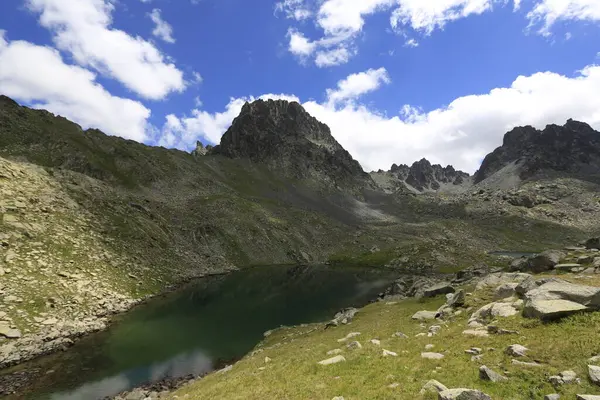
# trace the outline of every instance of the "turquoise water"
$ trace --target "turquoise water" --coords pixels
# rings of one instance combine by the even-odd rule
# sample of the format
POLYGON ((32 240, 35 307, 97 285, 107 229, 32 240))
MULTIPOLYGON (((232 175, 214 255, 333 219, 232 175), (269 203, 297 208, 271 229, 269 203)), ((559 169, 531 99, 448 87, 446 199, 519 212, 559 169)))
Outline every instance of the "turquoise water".
POLYGON ((54 354, 24 365, 21 370, 38 370, 40 374, 28 388, 10 398, 66 400, 90 400, 111 396, 148 382, 208 372, 249 352, 263 337, 264 332, 282 325, 292 325, 329 320, 339 309, 350 306, 361 306, 377 296, 395 277, 389 271, 324 267, 302 267, 274 266, 248 269, 230 274, 202 279, 179 291, 154 300, 125 314, 109 330, 87 337, 65 352, 54 354))

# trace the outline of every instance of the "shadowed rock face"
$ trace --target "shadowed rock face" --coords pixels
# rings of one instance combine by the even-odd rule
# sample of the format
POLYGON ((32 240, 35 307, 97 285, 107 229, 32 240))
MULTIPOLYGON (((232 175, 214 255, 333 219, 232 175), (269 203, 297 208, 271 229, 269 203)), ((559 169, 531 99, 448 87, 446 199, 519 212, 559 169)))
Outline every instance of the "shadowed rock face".
POLYGON ((462 185, 470 176, 469 174, 464 172, 455 170, 452 166, 443 167, 437 163, 433 165, 426 159, 422 159, 416 162, 410 167, 404 164, 399 165, 393 164, 389 172, 396 176, 400 180, 420 191, 424 191, 431 190, 436 191, 440 189, 442 184, 462 185))
POLYGON ((515 128, 504 136, 503 145, 485 157, 481 167, 475 174, 475 184, 482 181, 512 162, 516 162, 519 168, 519 178, 524 179, 529 178, 540 172, 547 171, 555 171, 573 174, 593 175, 600 174, 600 133, 592 129, 588 124, 569 119, 564 126, 554 125, 549 125, 541 131, 529 126, 515 128))
POLYGON ((247 158, 253 161, 265 164, 271 168, 293 178, 304 179, 313 179, 340 187, 372 187, 373 183, 357 161, 334 139, 328 127, 307 113, 299 103, 280 100, 259 100, 244 105, 239 116, 233 121, 232 125, 224 134, 219 145, 211 152, 233 158, 247 158))

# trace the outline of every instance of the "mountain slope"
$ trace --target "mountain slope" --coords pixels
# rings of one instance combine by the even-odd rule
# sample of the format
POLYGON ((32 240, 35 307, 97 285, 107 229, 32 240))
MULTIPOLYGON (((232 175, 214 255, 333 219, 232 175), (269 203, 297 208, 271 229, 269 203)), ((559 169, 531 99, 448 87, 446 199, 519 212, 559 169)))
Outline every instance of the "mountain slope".
POLYGON ((588 124, 572 120, 568 120, 564 126, 550 125, 541 131, 529 126, 515 128, 504 136, 503 144, 486 156, 479 170, 475 173, 474 182, 478 183, 493 176, 504 168, 514 166, 511 170, 514 175, 522 180, 550 173, 590 178, 600 182, 600 133, 592 129, 588 124))

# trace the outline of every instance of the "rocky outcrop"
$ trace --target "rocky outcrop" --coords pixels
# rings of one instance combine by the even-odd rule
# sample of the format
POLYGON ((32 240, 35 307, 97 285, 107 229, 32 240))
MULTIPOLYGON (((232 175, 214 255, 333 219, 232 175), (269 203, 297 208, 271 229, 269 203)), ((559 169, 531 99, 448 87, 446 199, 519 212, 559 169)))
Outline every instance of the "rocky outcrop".
POLYGON ((394 186, 403 188, 407 188, 419 192, 424 192, 439 191, 449 187, 467 186, 470 182, 470 174, 460 171, 458 171, 451 165, 444 167, 438 164, 432 165, 427 159, 423 158, 409 166, 404 164, 398 165, 394 163, 389 171, 379 171, 371 173, 375 181, 389 191, 394 186))
POLYGON ((479 183, 511 164, 516 166, 516 173, 520 179, 527 179, 545 172, 560 172, 570 174, 592 175, 600 173, 600 133, 591 128, 588 124, 569 119, 565 125, 549 125, 543 130, 538 130, 531 126, 519 127, 513 129, 504 136, 503 145, 486 156, 479 170, 475 173, 474 182, 479 183))
POLYGON ((299 103, 280 100, 259 100, 244 105, 239 116, 234 119, 232 125, 224 134, 219 145, 209 153, 222 155, 232 158, 243 158, 263 164, 291 178, 315 180, 335 187, 346 188, 375 187, 369 175, 365 173, 360 165, 332 136, 329 127, 307 113, 299 103))

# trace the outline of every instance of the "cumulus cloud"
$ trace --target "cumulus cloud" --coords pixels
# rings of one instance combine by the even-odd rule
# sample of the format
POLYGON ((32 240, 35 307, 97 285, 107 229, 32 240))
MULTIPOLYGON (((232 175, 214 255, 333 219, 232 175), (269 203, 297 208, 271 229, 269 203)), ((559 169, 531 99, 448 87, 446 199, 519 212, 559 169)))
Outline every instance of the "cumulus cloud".
POLYGON ((175 40, 173 36, 173 30, 171 25, 162 19, 161 10, 159 9, 154 9, 148 15, 155 25, 155 27, 152 32, 153 35, 168 43, 175 43, 175 40))
POLYGON ((183 91, 186 86, 182 72, 172 63, 168 62, 161 52, 151 43, 139 37, 134 37, 123 31, 111 27, 114 4, 109 0, 81 0, 75 1, 53 0, 26 0, 29 9, 40 14, 40 24, 53 32, 55 45, 60 49, 71 54, 75 62, 83 66, 92 68, 103 74, 120 81, 124 86, 143 97, 151 99, 161 99, 170 93, 183 91))
POLYGON ((31 104, 37 108, 47 109, 77 122, 86 128, 90 127, 99 128, 107 133, 138 141, 144 141, 146 137, 145 131, 147 119, 151 112, 139 102, 119 97, 113 96, 95 81, 95 74, 86 69, 65 63, 58 52, 52 48, 39 46, 23 41, 8 41, 0 30, 0 92, 14 98, 31 104))
MULTIPOLYGON (((372 82, 386 83, 385 79, 365 79, 369 84, 355 84, 359 79, 350 77, 340 82, 337 89, 326 91, 327 97, 336 94, 341 101, 331 102, 306 101, 303 105, 309 113, 330 126, 333 135, 363 166, 366 170, 389 169, 392 163, 411 163, 422 157, 426 157, 433 162, 452 165, 469 172, 474 172, 485 155, 501 144, 504 133, 516 126, 531 125, 541 128, 550 123, 563 123, 569 118, 585 121, 600 130, 600 66, 591 65, 586 67, 574 76, 565 76, 550 72, 542 72, 527 76, 518 76, 509 87, 494 89, 486 93, 457 98, 446 107, 425 112, 415 106, 407 105, 396 115, 386 115, 356 101, 357 97, 379 87, 372 82)), ((177 118, 175 135, 180 148, 191 149, 197 137, 216 144, 233 119, 237 116, 244 102, 254 100, 250 98, 231 99, 224 112, 212 113, 196 110, 191 118, 177 118)), ((367 72, 353 76, 368 76, 367 72)), ((297 99, 292 94, 284 98, 297 99)), ((170 130, 163 128, 163 135, 170 130)))
POLYGON ((366 71, 349 75, 348 77, 338 82, 336 89, 327 89, 326 92, 328 102, 331 106, 343 101, 352 101, 367 93, 371 92, 377 89, 383 84, 387 84, 391 82, 388 74, 386 68, 380 68, 378 69, 370 69, 366 71))
POLYGON ((563 20, 573 20, 600 21, 600 2, 596 0, 540 0, 535 5, 531 11, 527 15, 531 22, 530 27, 539 23, 543 26, 539 29, 539 33, 543 35, 549 35, 551 27, 558 21, 563 20))
MULTIPOLYGON (((313 18, 316 26, 323 32, 318 37, 312 38, 307 37, 295 27, 290 28, 288 35, 290 52, 304 62, 310 57, 314 57, 318 67, 327 67, 346 63, 357 54, 357 40, 366 25, 365 17, 377 13, 384 12, 388 13, 391 28, 400 34, 407 36, 408 32, 427 36, 438 30, 442 29, 450 22, 491 11, 496 7, 504 7, 512 2, 514 11, 520 10, 523 6, 522 0, 437 0, 433 1, 415 0, 324 0, 309 4, 317 4, 313 10, 304 0, 285 0, 276 6, 292 18, 295 9, 307 10, 306 17, 293 19, 313 18)), ((551 27, 559 20, 600 21, 600 2, 596 0, 533 0, 527 4, 532 6, 526 15, 530 27, 541 25, 538 33, 549 36, 551 27)), ((405 47, 415 47, 419 44, 416 39, 410 39, 405 42, 405 47)))

